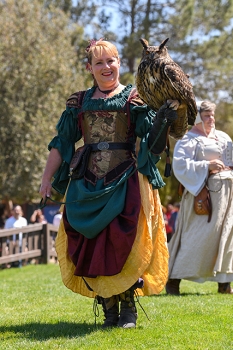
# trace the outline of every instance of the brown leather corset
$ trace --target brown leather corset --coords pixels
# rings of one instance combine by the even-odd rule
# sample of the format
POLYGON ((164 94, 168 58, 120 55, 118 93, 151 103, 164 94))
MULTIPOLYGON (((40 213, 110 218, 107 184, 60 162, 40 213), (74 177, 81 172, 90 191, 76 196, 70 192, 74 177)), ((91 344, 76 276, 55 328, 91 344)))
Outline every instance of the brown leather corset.
MULTIPOLYGON (((82 129, 84 138, 84 142, 89 144, 103 142, 128 142, 128 119, 126 114, 122 111, 86 111, 82 121, 82 129)), ((122 149, 117 149, 115 150, 100 150, 92 152, 89 159, 88 168, 86 172, 85 178, 92 183, 96 183, 97 179, 105 178, 105 184, 107 184, 121 175, 131 166, 135 163, 135 158, 131 151, 122 149)))

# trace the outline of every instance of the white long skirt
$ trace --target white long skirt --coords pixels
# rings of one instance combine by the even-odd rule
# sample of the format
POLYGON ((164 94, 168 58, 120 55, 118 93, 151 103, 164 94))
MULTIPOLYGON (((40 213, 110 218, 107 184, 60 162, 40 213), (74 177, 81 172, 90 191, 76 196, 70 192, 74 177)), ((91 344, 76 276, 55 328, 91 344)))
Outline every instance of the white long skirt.
POLYGON ((211 221, 208 224, 206 215, 196 215, 193 209, 194 201, 194 196, 185 190, 181 202, 176 231, 168 245, 170 257, 169 260, 169 278, 176 279, 185 279, 197 282, 214 281, 224 283, 233 281, 233 177, 232 172, 225 172, 221 180, 219 174, 210 177, 208 183, 210 189, 218 192, 211 192, 212 207, 213 208, 211 221))

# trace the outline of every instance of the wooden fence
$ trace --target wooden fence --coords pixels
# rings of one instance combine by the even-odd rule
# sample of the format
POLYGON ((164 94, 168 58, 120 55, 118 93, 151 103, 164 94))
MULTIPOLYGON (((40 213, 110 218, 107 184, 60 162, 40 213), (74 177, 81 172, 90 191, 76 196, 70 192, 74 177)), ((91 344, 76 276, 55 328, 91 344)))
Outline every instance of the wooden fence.
POLYGON ((51 259, 56 259, 55 243, 55 239, 57 234, 57 227, 51 224, 32 224, 22 228, 6 229, 0 230, 0 267, 6 265, 10 265, 13 263, 26 264, 24 263, 34 260, 38 263, 48 264, 51 259))

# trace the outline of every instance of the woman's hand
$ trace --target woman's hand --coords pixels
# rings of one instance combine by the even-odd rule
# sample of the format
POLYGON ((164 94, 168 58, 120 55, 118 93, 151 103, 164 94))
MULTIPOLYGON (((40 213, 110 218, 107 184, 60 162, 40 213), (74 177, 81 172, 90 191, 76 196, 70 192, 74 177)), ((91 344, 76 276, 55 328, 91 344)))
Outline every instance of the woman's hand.
POLYGON ((46 197, 50 197, 51 195, 52 186, 51 184, 51 180, 53 176, 58 169, 62 162, 62 158, 58 150, 54 148, 53 147, 50 151, 47 161, 43 176, 42 177, 42 181, 41 186, 39 192, 44 200, 45 200, 46 197))
POLYGON ((44 200, 46 197, 50 197, 51 195, 52 186, 50 181, 48 180, 42 180, 42 184, 41 184, 39 192, 41 195, 44 200))
POLYGON ((225 169, 225 165, 224 164, 221 160, 217 159, 215 159, 210 161, 209 162, 209 167, 208 167, 210 172, 213 173, 221 172, 221 171, 225 169))

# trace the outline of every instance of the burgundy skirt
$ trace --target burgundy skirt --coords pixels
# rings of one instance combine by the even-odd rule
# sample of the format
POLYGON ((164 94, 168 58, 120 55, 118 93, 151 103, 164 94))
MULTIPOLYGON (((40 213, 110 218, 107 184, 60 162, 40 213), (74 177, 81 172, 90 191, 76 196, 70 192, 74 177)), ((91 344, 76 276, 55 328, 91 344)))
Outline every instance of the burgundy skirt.
POLYGON ((72 261, 76 267, 74 274, 77 276, 89 277, 104 276, 111 276, 119 273, 122 269, 130 252, 136 236, 138 220, 141 204, 138 178, 137 171, 136 173, 127 180, 127 190, 124 209, 121 214, 114 218, 105 229, 100 232, 95 238, 89 239, 73 229, 68 222, 65 209, 64 208, 63 219, 66 233, 68 237, 68 253, 72 261))

